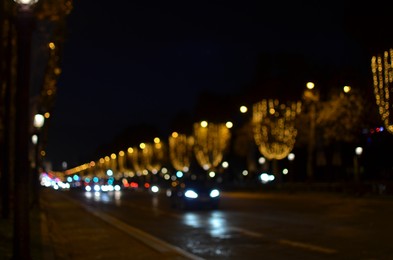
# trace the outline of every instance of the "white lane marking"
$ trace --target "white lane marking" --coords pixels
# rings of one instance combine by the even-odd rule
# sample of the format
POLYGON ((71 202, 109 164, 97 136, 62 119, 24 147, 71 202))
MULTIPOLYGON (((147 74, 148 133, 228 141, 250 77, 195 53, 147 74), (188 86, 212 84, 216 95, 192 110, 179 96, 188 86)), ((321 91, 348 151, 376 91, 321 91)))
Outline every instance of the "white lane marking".
MULTIPOLYGON (((137 239, 152 247, 152 240, 156 240, 157 246, 156 250, 162 252, 166 252, 171 251, 164 248, 169 246, 173 250, 178 252, 191 259, 203 259, 189 253, 175 246, 171 245, 140 230, 127 225, 119 220, 105 214, 96 212, 88 207, 89 206, 84 206, 88 211, 101 218, 111 224, 116 226, 115 222, 119 222, 120 225, 125 225, 126 227, 117 227, 133 236, 137 239), (113 224, 110 220, 106 220, 105 216, 109 218, 109 219, 113 219, 113 224), (139 233, 141 237, 134 236, 134 234, 139 233), (131 233, 126 229, 129 228, 131 229, 131 233)), ((337 250, 320 246, 310 244, 306 243, 283 239, 279 239, 274 242, 284 245, 300 248, 308 250, 315 251, 328 254, 333 254, 337 253, 337 250)), ((228 228, 234 230, 248 236, 260 238, 265 236, 263 234, 237 227, 228 228)), ((158 214, 169 215, 173 217, 181 219, 183 217, 180 215, 159 210, 156 210, 158 214)), ((133 203, 129 203, 136 207, 148 211, 152 210, 150 208, 137 205, 133 203)))
POLYGON ((84 206, 87 211, 103 220, 121 230, 125 232, 129 235, 158 251, 162 253, 175 252, 189 259, 193 259, 198 260, 204 259, 189 253, 160 239, 142 231, 123 222, 113 217, 102 212, 98 212, 95 210, 87 206, 84 206))
POLYGON ((337 253, 337 250, 329 248, 319 246, 306 243, 298 242, 289 240, 281 239, 276 241, 279 242, 277 243, 291 246, 305 249, 313 251, 315 251, 328 254, 332 254, 337 253))
POLYGON ((236 227, 231 227, 228 229, 231 229, 246 235, 253 237, 257 237, 259 238, 264 236, 263 234, 247 230, 242 228, 236 227))

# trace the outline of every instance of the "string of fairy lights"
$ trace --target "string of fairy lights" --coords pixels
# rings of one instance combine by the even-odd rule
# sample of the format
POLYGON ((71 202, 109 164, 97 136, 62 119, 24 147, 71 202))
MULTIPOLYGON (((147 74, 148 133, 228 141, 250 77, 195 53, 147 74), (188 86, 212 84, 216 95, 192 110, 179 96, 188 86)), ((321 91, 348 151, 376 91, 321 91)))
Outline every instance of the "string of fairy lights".
POLYGON ((191 160, 193 153, 194 138, 192 136, 188 136, 184 134, 180 134, 177 132, 173 132, 169 138, 168 142, 169 146, 169 154, 170 160, 174 168, 179 171, 188 172, 191 165, 191 160))
MULTIPOLYGON (((225 123, 212 123, 204 121, 194 123, 192 137, 174 132, 169 136, 167 147, 159 138, 155 138, 153 143, 142 143, 137 147, 129 147, 126 152, 121 151, 117 154, 113 153, 109 156, 102 157, 96 162, 87 163, 67 170, 66 175, 73 174, 89 170, 89 174, 94 172, 97 176, 101 177, 105 176, 105 171, 108 169, 126 176, 142 176, 150 173, 157 174, 160 170, 167 155, 170 162, 174 169, 184 172, 188 172, 193 156, 201 167, 208 172, 214 171, 223 160, 224 156, 228 149, 231 138, 231 130, 233 123, 229 121, 225 123)), ((283 159, 293 148, 297 132, 294 126, 294 121, 295 117, 300 111, 301 102, 296 102, 290 105, 279 104, 278 100, 264 100, 254 105, 253 115, 254 134, 255 140, 262 154, 269 159, 283 159), (275 120, 270 119, 267 115, 274 115, 275 120), (269 138, 265 138, 273 135, 276 139, 269 138)))
POLYGON ((295 121, 296 117, 301 111, 301 102, 293 102, 289 104, 280 103, 278 99, 265 99, 253 105, 253 115, 252 119, 254 132, 254 138, 261 154, 270 160, 274 159, 279 160, 286 158, 292 150, 294 146, 297 134, 297 130, 295 127, 295 121))
POLYGON ((371 66, 373 77, 374 94, 378 108, 379 113, 386 129, 391 133, 393 133, 393 127, 390 109, 392 109, 392 105, 390 99, 390 91, 392 91, 393 71, 392 65, 393 53, 393 48, 388 51, 384 52, 383 56, 373 56, 371 62, 371 66))
MULTIPOLYGON (((122 151, 117 154, 113 154, 101 158, 96 162, 91 162, 66 170, 65 175, 74 174, 87 171, 98 176, 105 175, 105 171, 109 169, 123 176, 145 176, 150 173, 157 174, 168 160, 175 170, 185 172, 189 171, 193 156, 201 167, 207 172, 214 171, 222 162, 232 137, 231 130, 233 122, 219 123, 213 123, 205 121, 193 123, 193 132, 191 137, 174 131, 169 137, 166 143, 157 138, 151 143, 142 143, 137 147, 129 147, 126 152, 122 151)), ((284 103, 276 99, 264 99, 252 105, 252 118, 251 118, 253 138, 261 155, 270 160, 275 161, 284 159, 290 154, 294 147, 298 131, 295 124, 297 118, 302 110, 302 101, 296 101, 284 103)), ((383 57, 372 57, 372 68, 374 83, 374 91, 377 105, 382 119, 387 129, 393 133, 393 128, 390 117, 390 90, 393 79, 392 60, 393 48, 389 52, 385 52, 383 57)), ((242 113, 247 112, 247 108, 243 105, 240 109, 242 113)), ((346 86, 343 91, 348 92, 350 87, 346 86)))
POLYGON ((200 123, 194 123, 194 151, 196 159, 205 171, 212 170, 217 167, 222 160, 224 153, 228 146, 231 135, 229 128, 233 127, 229 121, 225 124, 220 124, 208 123, 207 121, 203 121, 200 123))

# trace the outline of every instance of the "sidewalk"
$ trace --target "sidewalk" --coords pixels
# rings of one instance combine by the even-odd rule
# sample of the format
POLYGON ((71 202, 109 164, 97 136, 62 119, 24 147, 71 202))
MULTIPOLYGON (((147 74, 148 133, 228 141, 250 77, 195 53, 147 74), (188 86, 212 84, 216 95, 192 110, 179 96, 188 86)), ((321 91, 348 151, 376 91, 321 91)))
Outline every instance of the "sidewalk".
MULTIPOLYGON (((105 214, 91 211, 64 195, 62 191, 58 191, 47 188, 41 190, 41 212, 31 212, 31 254, 33 260, 74 259, 157 259, 198 259, 198 258, 162 241, 105 214)), ((6 220, 1 220, 0 225, 0 259, 11 259, 12 255, 12 221, 6 220)))

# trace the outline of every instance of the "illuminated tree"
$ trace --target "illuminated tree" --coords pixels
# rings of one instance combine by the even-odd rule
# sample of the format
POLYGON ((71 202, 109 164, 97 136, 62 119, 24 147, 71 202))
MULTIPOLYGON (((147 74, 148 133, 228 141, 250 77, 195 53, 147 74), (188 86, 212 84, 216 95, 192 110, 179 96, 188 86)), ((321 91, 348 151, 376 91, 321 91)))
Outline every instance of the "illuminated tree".
POLYGON ((175 169, 179 171, 188 172, 191 164, 191 159, 193 155, 193 147, 194 141, 193 137, 182 134, 176 133, 178 132, 173 132, 169 139, 169 157, 172 164, 175 169))
POLYGON ((196 159, 200 166, 205 170, 211 170, 217 167, 222 160, 225 152, 228 147, 231 136, 230 130, 226 124, 221 124, 207 123, 205 120, 200 123, 194 123, 194 151, 196 159))
POLYGON ((165 153, 163 144, 158 137, 154 139, 154 144, 150 143, 146 143, 143 149, 142 150, 142 154, 144 165, 145 165, 147 170, 151 171, 154 175, 155 174, 160 170, 164 160, 165 153))
MULTIPOLYGON (((129 147, 127 151, 127 160, 129 160, 132 167, 133 172, 135 172, 137 176, 141 176, 145 171, 144 162, 143 164, 142 150, 141 150, 137 147, 129 147)), ((141 149, 143 149, 145 144, 141 143, 140 145, 141 149)))
POLYGON ((297 130, 295 127, 295 122, 296 116, 301 112, 301 102, 293 102, 287 105, 279 102, 277 99, 265 99, 253 105, 253 114, 252 119, 253 125, 254 139, 261 154, 274 162, 273 171, 277 178, 276 160, 280 160, 286 158, 293 148, 296 140, 297 130))
POLYGON ((374 93, 377 105, 379 109, 379 113, 384 124, 386 129, 393 134, 393 130, 392 117, 390 113, 393 107, 390 99, 390 95, 393 90, 392 88, 393 74, 392 62, 393 56, 393 49, 388 50, 390 51, 385 51, 383 57, 379 56, 373 56, 371 61, 371 65, 373 77, 374 93))
POLYGON ((321 131, 322 137, 326 145, 338 141, 347 142, 353 142, 358 135, 362 126, 361 124, 362 116, 364 109, 364 103, 362 98, 359 93, 353 90, 348 86, 344 86, 345 91, 343 92, 333 94, 330 99, 324 102, 321 102, 316 120, 317 125, 321 131))

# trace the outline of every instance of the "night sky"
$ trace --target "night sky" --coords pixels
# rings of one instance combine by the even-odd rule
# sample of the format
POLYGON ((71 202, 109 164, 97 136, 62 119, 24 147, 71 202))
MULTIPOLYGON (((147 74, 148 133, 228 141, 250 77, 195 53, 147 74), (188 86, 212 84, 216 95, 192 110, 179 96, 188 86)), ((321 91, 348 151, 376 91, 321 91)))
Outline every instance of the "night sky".
MULTIPOLYGON (((128 1, 74 0, 74 7, 67 20, 68 26, 62 58, 62 73, 59 79, 57 96, 48 138, 47 159, 52 161, 54 169, 58 169, 64 160, 72 167, 90 157, 101 144, 111 142, 115 136, 128 126, 143 123, 154 124, 165 130, 171 119, 181 111, 192 111, 199 94, 204 91, 220 94, 237 95, 254 82, 260 72, 260 64, 264 62, 268 68, 271 61, 264 61, 262 57, 286 56, 299 57, 318 68, 327 68, 332 73, 347 70, 358 72, 355 77, 371 81, 370 61, 371 56, 393 47, 387 6, 381 4, 364 6, 343 1, 336 5, 330 1, 325 5, 318 1, 312 3, 301 1, 274 1, 270 3, 263 1, 128 1)), ((294 66, 293 70, 306 75, 305 68, 294 66)), ((280 63, 271 65, 280 71, 280 63)))

